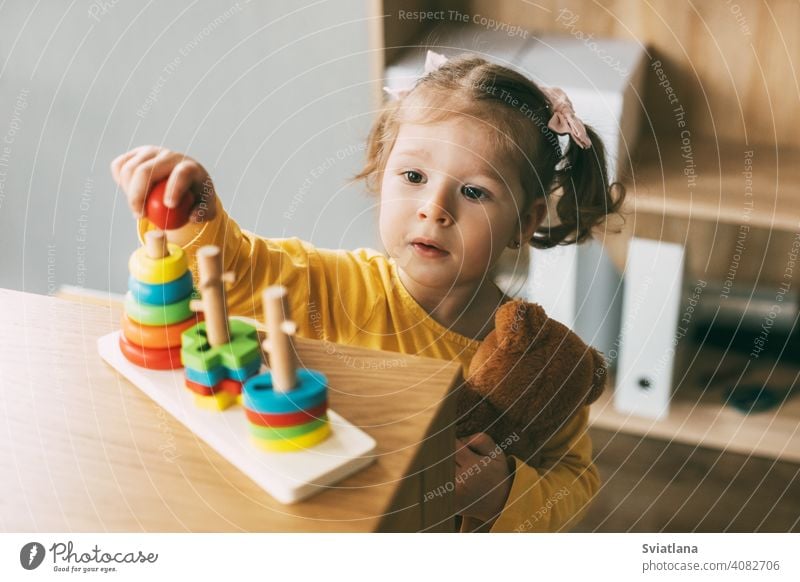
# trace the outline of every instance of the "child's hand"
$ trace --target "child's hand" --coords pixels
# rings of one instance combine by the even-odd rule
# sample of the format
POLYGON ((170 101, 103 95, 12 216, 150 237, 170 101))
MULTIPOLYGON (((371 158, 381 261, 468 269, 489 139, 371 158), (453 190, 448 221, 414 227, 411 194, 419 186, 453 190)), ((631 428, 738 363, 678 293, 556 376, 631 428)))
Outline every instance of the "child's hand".
POLYGON ((197 161, 182 154, 155 146, 140 146, 114 159, 111 164, 111 169, 114 179, 125 192, 129 205, 135 217, 141 219, 144 215, 144 203, 147 195, 155 184, 168 177, 164 200, 164 204, 169 208, 176 208, 184 196, 193 196, 195 200, 190 220, 197 223, 213 219, 216 213, 215 194, 213 183, 208 173, 197 161))
POLYGON ((475 517, 485 522, 497 519, 507 500, 512 484, 511 474, 506 456, 501 448, 497 446, 491 437, 485 433, 477 433, 461 439, 456 439, 456 469, 455 500, 456 512, 463 515, 475 517))

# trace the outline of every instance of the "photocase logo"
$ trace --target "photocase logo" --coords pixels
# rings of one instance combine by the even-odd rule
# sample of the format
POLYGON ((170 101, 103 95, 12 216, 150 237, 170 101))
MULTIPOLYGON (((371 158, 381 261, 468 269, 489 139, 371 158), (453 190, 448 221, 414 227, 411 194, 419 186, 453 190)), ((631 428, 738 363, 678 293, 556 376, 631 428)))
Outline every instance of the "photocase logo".
POLYGON ((29 542, 23 546, 20 552, 20 562, 23 568, 27 570, 34 570, 42 563, 45 557, 45 549, 43 545, 37 542, 29 542))

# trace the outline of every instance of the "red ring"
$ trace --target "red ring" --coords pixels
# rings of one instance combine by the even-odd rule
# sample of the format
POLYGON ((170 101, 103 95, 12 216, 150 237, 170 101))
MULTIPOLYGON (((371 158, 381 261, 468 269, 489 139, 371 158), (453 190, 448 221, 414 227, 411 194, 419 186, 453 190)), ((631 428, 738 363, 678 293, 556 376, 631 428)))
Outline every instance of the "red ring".
POLYGON ((191 213, 195 202, 194 196, 189 192, 184 193, 176 208, 168 208, 164 203, 164 197, 166 188, 167 180, 165 179, 156 184, 147 195, 145 202, 145 211, 147 218, 161 230, 167 230, 178 229, 189 222, 191 213))
POLYGON ((196 393, 205 396, 209 396, 219 392, 224 391, 234 396, 241 394, 243 383, 231 378, 225 378, 212 387, 192 381, 188 379, 185 379, 185 384, 187 388, 196 393))
POLYGON ((197 394, 204 396, 211 396, 214 394, 214 390, 212 387, 197 383, 187 379, 185 379, 185 385, 188 389, 197 394))
POLYGON ((219 391, 220 390, 225 391, 229 393, 234 396, 239 396, 242 392, 243 382, 236 380, 232 378, 224 378, 215 386, 215 390, 219 391))
POLYGON ((292 426, 309 422, 311 420, 319 419, 326 413, 328 404, 327 399, 322 403, 307 410, 289 413, 279 414, 266 414, 258 413, 246 408, 245 411, 248 421, 259 426, 276 427, 292 426))
POLYGON ((137 365, 148 369, 161 370, 165 370, 178 369, 183 367, 181 360, 181 350, 180 346, 174 348, 158 349, 143 348, 132 343, 122 334, 120 334, 119 345, 123 354, 128 360, 137 365))

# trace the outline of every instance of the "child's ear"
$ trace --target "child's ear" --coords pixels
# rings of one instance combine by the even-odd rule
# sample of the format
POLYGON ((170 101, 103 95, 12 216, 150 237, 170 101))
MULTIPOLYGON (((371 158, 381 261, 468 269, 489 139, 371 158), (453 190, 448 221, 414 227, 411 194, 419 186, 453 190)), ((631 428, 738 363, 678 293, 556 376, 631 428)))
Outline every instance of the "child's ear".
POLYGON ((544 198, 540 198, 533 202, 527 212, 521 218, 522 240, 527 241, 531 239, 534 234, 546 217, 547 211, 547 203, 544 198))

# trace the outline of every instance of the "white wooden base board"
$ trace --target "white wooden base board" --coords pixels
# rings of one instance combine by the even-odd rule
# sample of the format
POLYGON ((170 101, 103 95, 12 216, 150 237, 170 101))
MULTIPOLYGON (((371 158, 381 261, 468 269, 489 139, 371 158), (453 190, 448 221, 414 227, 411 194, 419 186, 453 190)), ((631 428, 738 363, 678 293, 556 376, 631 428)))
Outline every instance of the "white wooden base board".
POLYGON ((151 370, 134 365, 124 357, 119 348, 119 330, 98 338, 98 352, 104 360, 186 426, 277 500, 285 504, 291 504, 321 491, 372 463, 376 443, 373 438, 329 409, 328 413, 332 434, 320 444, 304 451, 275 453, 260 450, 251 441, 243 407, 235 405, 224 411, 208 411, 197 407, 192 394, 184 385, 183 369, 166 371, 151 370))

